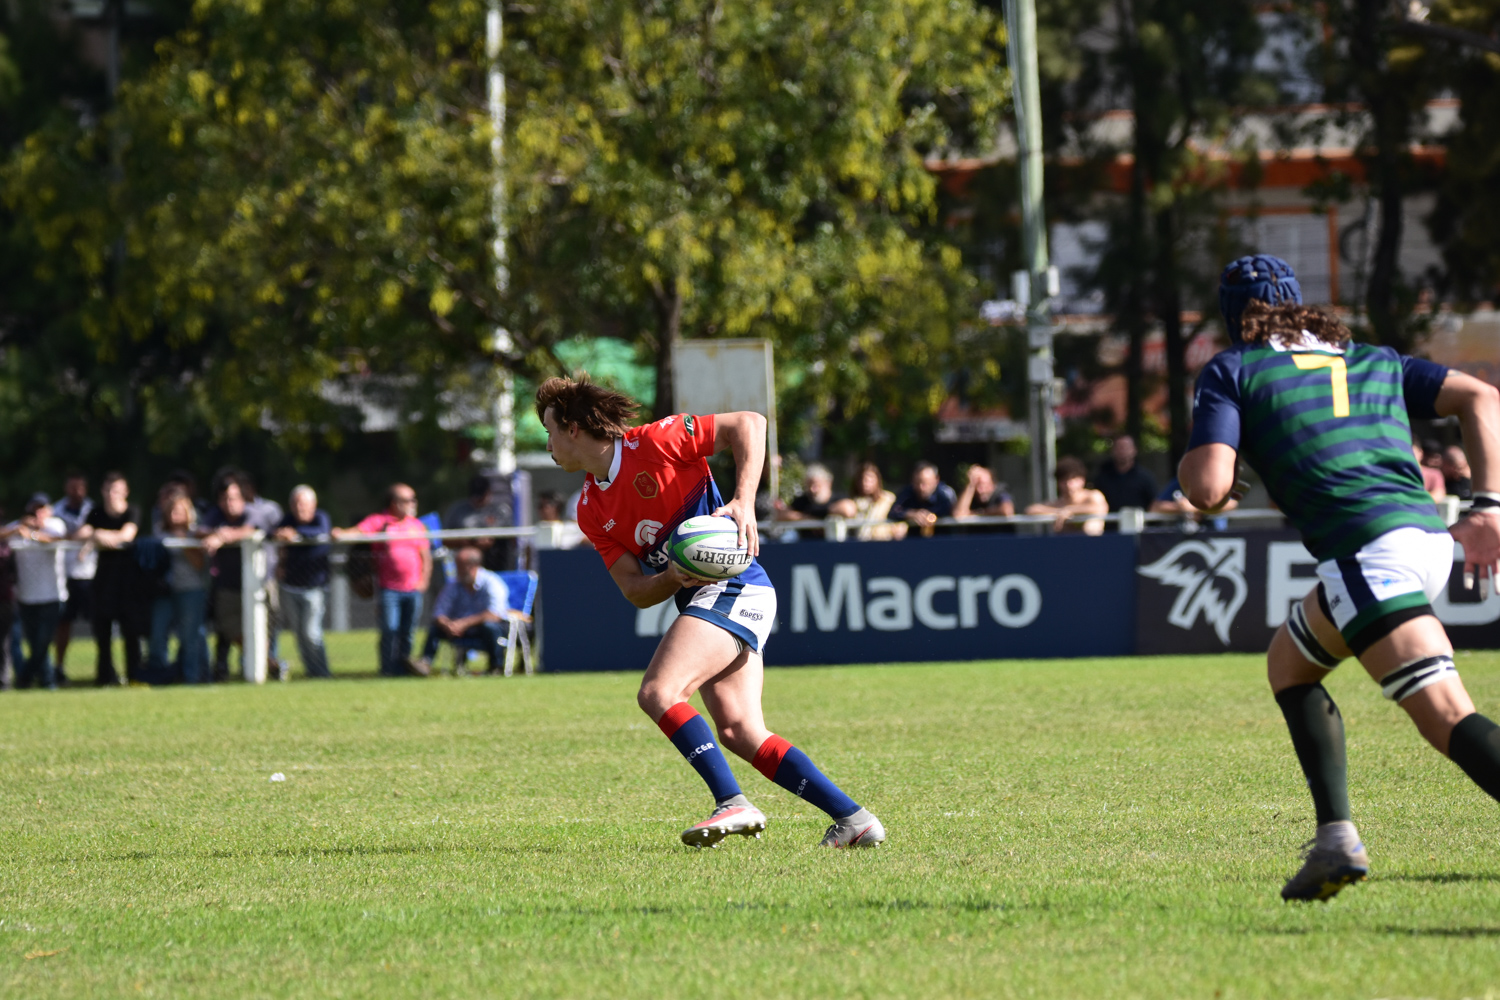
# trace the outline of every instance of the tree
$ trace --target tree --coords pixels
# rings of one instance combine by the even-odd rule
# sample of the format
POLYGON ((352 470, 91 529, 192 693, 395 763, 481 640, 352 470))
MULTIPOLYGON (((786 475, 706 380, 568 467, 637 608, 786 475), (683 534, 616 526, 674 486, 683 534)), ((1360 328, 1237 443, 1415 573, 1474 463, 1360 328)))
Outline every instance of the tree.
MULTIPOLYGON (((23 236, 36 247, 35 276, 45 284, 72 291, 75 305, 69 318, 106 359, 130 359, 138 364, 137 392, 158 449, 172 448, 172 432, 205 425, 221 436, 272 424, 284 443, 305 447, 316 432, 339 433, 338 409, 323 390, 330 380, 376 374, 423 426, 435 426, 439 399, 481 381, 491 357, 488 333, 503 314, 490 276, 487 198, 491 173, 479 51, 484 9, 478 2, 399 3, 373 8, 343 0, 269 5, 198 0, 190 27, 159 45, 156 66, 121 89, 118 108, 94 122, 55 122, 29 136, 6 170, 6 194, 23 236), (149 368, 155 344, 175 361, 167 370, 149 368), (123 166, 117 180, 104 168, 114 142, 123 166)), ((522 339, 515 354, 499 361, 520 366, 535 346, 522 339)))
POLYGON ((643 340, 657 364, 656 411, 673 410, 673 346, 680 336, 769 336, 775 341, 788 395, 782 412, 835 413, 844 447, 859 448, 874 421, 911 434, 913 418, 930 417, 942 397, 960 313, 970 307, 957 253, 921 229, 933 221, 934 185, 922 158, 990 142, 1005 92, 997 23, 970 3, 876 1, 852 10, 834 3, 606 2, 569 1, 529 8, 511 20, 507 70, 513 94, 515 301, 510 323, 536 341, 583 331, 643 340))
MULTIPOLYGON (((1203 252, 1224 242, 1221 200, 1231 185, 1228 165, 1209 156, 1209 148, 1222 149, 1236 110, 1273 101, 1277 89, 1251 65, 1263 37, 1251 6, 1199 0, 1073 0, 1048 12, 1048 49, 1058 49, 1068 33, 1092 25, 1092 42, 1042 59, 1042 66, 1058 73, 1047 88, 1055 116, 1066 122, 1124 104, 1132 113, 1129 186, 1123 203, 1106 210, 1111 226, 1096 279, 1118 326, 1129 336, 1127 430, 1139 438, 1143 429, 1142 405, 1149 388, 1141 370, 1145 339, 1152 323, 1160 324, 1165 334, 1171 451, 1174 459, 1185 449, 1188 426, 1185 350, 1189 337, 1180 317, 1188 305, 1212 315, 1212 292, 1220 253, 1203 252)), ((1104 144, 1090 148, 1087 133, 1059 131, 1054 142, 1080 142, 1099 165, 1125 151, 1104 144)))
POLYGON ((1469 301, 1500 299, 1500 52, 1500 3, 1495 0, 1454 0, 1437 6, 1432 15, 1442 21, 1424 25, 1427 33, 1416 35, 1446 55, 1444 78, 1459 96, 1463 110, 1460 129, 1447 139, 1448 152, 1447 169, 1439 188, 1439 201, 1431 222, 1434 237, 1443 249, 1450 292, 1469 301))

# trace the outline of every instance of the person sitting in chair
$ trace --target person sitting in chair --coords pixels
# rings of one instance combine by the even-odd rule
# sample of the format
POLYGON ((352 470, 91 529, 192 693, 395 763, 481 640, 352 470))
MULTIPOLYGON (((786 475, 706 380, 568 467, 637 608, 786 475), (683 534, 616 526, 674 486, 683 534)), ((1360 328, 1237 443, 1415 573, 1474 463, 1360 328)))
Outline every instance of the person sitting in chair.
POLYGON ((501 643, 509 598, 507 586, 498 574, 482 567, 482 552, 476 545, 466 544, 456 553, 456 579, 446 584, 434 604, 432 621, 417 668, 423 675, 428 672, 442 642, 449 642, 459 649, 483 651, 488 657, 490 670, 499 669, 501 643))

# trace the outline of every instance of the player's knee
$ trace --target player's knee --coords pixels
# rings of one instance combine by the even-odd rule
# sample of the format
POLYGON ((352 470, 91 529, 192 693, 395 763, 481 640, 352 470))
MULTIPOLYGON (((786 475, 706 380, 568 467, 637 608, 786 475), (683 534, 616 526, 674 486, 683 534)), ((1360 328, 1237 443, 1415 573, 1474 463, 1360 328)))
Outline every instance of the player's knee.
POLYGON ((638 689, 637 700, 638 705, 643 712, 655 720, 671 705, 664 702, 664 694, 657 685, 645 683, 638 689))

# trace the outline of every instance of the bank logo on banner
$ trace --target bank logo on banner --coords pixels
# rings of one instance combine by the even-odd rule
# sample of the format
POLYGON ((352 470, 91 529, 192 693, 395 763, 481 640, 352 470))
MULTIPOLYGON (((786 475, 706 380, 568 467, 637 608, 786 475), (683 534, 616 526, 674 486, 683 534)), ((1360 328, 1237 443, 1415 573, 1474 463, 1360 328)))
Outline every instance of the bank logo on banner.
POLYGON ((1208 623, 1226 646, 1230 644, 1231 628, 1248 595, 1246 576, 1246 541, 1242 538, 1215 538, 1203 540, 1194 539, 1179 543, 1154 563, 1137 568, 1139 573, 1180 590, 1167 617, 1169 623, 1183 630, 1191 630, 1200 617, 1208 623))

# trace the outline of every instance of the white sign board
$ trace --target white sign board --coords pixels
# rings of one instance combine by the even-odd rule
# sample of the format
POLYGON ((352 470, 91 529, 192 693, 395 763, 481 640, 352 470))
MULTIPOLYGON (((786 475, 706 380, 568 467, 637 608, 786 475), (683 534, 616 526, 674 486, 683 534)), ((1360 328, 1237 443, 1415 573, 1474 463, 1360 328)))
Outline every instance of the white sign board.
POLYGON ((768 423, 767 460, 770 464, 770 488, 773 499, 779 493, 779 468, 774 458, 778 454, 773 355, 770 341, 762 339, 681 340, 677 348, 674 377, 674 394, 677 408, 683 412, 702 414, 748 410, 764 414, 768 423))

